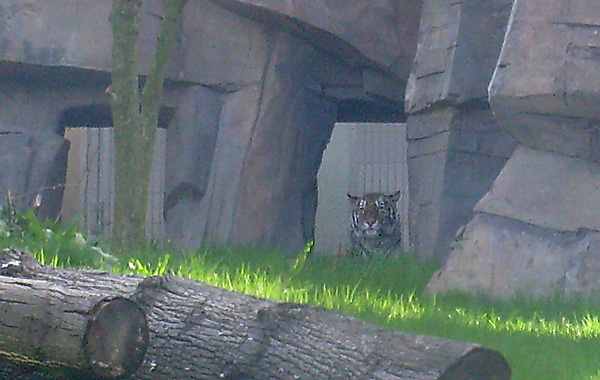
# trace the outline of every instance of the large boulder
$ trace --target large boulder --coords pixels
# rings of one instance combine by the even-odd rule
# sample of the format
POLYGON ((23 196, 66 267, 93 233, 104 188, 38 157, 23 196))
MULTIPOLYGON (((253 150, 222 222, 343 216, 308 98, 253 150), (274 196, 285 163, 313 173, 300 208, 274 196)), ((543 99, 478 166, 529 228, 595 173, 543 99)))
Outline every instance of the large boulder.
POLYGON ((492 108, 504 127, 524 145, 540 150, 557 151, 597 160, 599 151, 596 127, 600 118, 600 56, 597 51, 600 44, 600 3, 579 0, 561 1, 531 0, 520 0, 515 3, 511 20, 507 30, 503 49, 490 85, 489 95, 492 108))
POLYGON ((600 206, 600 163, 583 160, 553 152, 543 152, 521 146, 511 158, 498 177, 489 192, 475 207, 475 212, 492 214, 502 216, 538 226, 559 231, 600 230, 600 219, 597 211, 600 206))
POLYGON ((509 218, 487 214, 478 214, 469 222, 452 247, 452 252, 448 261, 431 279, 426 290, 429 295, 457 292, 506 300, 518 298, 549 298, 558 297, 565 300, 579 298, 596 298, 600 287, 596 271, 600 268, 600 233, 596 231, 581 231, 577 232, 561 231, 539 227, 509 218))
POLYGON ((458 235, 458 241, 452 246, 447 263, 433 278, 428 287, 431 293, 458 291, 484 294, 501 298, 528 296, 594 297, 600 285, 591 273, 598 268, 600 227, 595 210, 600 206, 600 148, 597 132, 599 113, 600 71, 596 52, 600 39, 600 5, 594 2, 566 1, 518 0, 513 6, 501 53, 489 87, 489 100, 497 121, 523 146, 512 157, 497 179, 489 192, 473 209, 477 214, 458 235))
POLYGON ((600 282, 591 274, 600 264, 600 222, 597 217, 597 211, 600 206, 600 164, 581 160, 558 153, 544 152, 522 147, 511 158, 494 183, 490 191, 475 207, 477 214, 458 235, 446 264, 431 280, 428 286, 429 293, 439 293, 455 291, 486 295, 499 298, 555 296, 572 297, 591 297, 600 290, 600 282))

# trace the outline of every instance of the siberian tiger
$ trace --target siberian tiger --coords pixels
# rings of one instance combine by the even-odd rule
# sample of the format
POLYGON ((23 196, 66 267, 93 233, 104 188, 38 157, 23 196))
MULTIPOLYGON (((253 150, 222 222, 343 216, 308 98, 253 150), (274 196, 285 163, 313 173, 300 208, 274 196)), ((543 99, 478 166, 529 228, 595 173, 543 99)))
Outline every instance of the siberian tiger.
POLYGON ((352 204, 351 243, 351 253, 364 256, 388 256, 393 250, 401 248, 401 234, 400 221, 397 214, 397 208, 396 204, 402 194, 398 190, 395 194, 369 193, 359 196, 347 194, 352 204))

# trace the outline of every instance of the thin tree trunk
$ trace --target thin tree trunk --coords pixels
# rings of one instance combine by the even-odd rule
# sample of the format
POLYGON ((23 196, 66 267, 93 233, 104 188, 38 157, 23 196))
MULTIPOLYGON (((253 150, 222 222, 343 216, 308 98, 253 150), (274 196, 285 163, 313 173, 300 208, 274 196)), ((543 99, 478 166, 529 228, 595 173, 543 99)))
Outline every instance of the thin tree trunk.
POLYGON ((159 33, 152 64, 141 95, 140 91, 138 58, 139 46, 138 41, 141 19, 142 0, 113 0, 113 6, 110 18, 113 34, 112 82, 108 92, 111 98, 115 144, 115 206, 113 230, 115 242, 124 247, 143 242, 146 238, 146 217, 153 150, 168 63, 176 37, 180 30, 182 10, 188 0, 164 0, 165 12, 159 33))
MULTIPOLYGON (((168 275, 148 278, 112 275, 104 272, 67 270, 41 266, 26 253, 14 250, 5 250, 0 255, 0 304, 6 308, 0 314, 0 348, 0 374, 18 369, 32 380, 46 379, 52 368, 44 363, 56 362, 51 349, 39 356, 41 346, 12 352, 6 347, 15 347, 19 331, 22 338, 46 331, 57 331, 59 318, 34 318, 12 310, 6 305, 10 302, 24 305, 31 295, 29 285, 22 286, 22 299, 14 291, 8 301, 4 283, 19 283, 14 278, 28 278, 23 284, 33 281, 63 291, 62 302, 50 302, 49 296, 39 296, 42 315, 51 316, 64 309, 60 305, 82 295, 89 298, 85 305, 94 305, 99 299, 119 297, 128 298, 137 304, 146 316, 149 330, 149 344, 144 360, 132 379, 230 379, 282 380, 291 379, 320 380, 366 380, 427 379, 450 380, 466 379, 491 380, 506 380, 511 378, 509 365, 499 353, 474 344, 449 340, 431 336, 415 335, 382 329, 330 310, 297 304, 279 303, 221 289, 168 275), (30 358, 43 363, 30 368, 27 363, 30 358), (26 373, 31 368, 44 368, 46 372, 26 373), (44 329, 31 329, 33 319, 44 329), (11 335, 1 331, 10 327, 11 335)), ((105 338, 107 344, 121 336, 118 329, 109 329, 98 338, 105 338)), ((69 332, 74 336, 81 335, 81 325, 69 332)), ((114 320, 122 319, 116 314, 114 320)))
POLYGON ((115 146, 115 205, 113 229, 115 241, 125 246, 144 239, 145 207, 148 188, 145 171, 143 147, 140 143, 144 138, 140 116, 140 99, 138 75, 139 74, 138 61, 139 44, 138 39, 141 20, 140 12, 142 5, 142 0, 113 0, 110 18, 113 35, 112 80, 109 91, 113 116, 113 122, 115 146))

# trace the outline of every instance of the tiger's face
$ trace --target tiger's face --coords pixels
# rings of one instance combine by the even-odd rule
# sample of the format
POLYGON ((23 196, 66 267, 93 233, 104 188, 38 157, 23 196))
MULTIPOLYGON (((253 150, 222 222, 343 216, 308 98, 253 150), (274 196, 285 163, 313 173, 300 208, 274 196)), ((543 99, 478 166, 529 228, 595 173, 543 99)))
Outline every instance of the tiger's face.
POLYGON ((401 195, 400 191, 393 194, 370 193, 360 196, 348 194, 352 207, 351 237, 354 247, 354 251, 360 251, 359 253, 365 255, 370 255, 376 252, 372 251, 388 250, 392 247, 398 245, 400 238, 400 230, 396 204, 401 195))

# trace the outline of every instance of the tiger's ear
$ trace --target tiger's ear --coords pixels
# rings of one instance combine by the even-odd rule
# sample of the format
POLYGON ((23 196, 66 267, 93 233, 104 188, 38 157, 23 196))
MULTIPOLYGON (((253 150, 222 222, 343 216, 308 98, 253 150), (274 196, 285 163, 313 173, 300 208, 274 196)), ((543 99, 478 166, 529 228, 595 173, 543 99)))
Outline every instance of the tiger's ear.
POLYGON ((347 193, 347 196, 352 203, 353 203, 357 202, 360 198, 360 196, 353 195, 349 193, 347 193))
POLYGON ((401 191, 399 190, 393 194, 388 195, 387 197, 394 203, 396 203, 401 197, 401 191))

